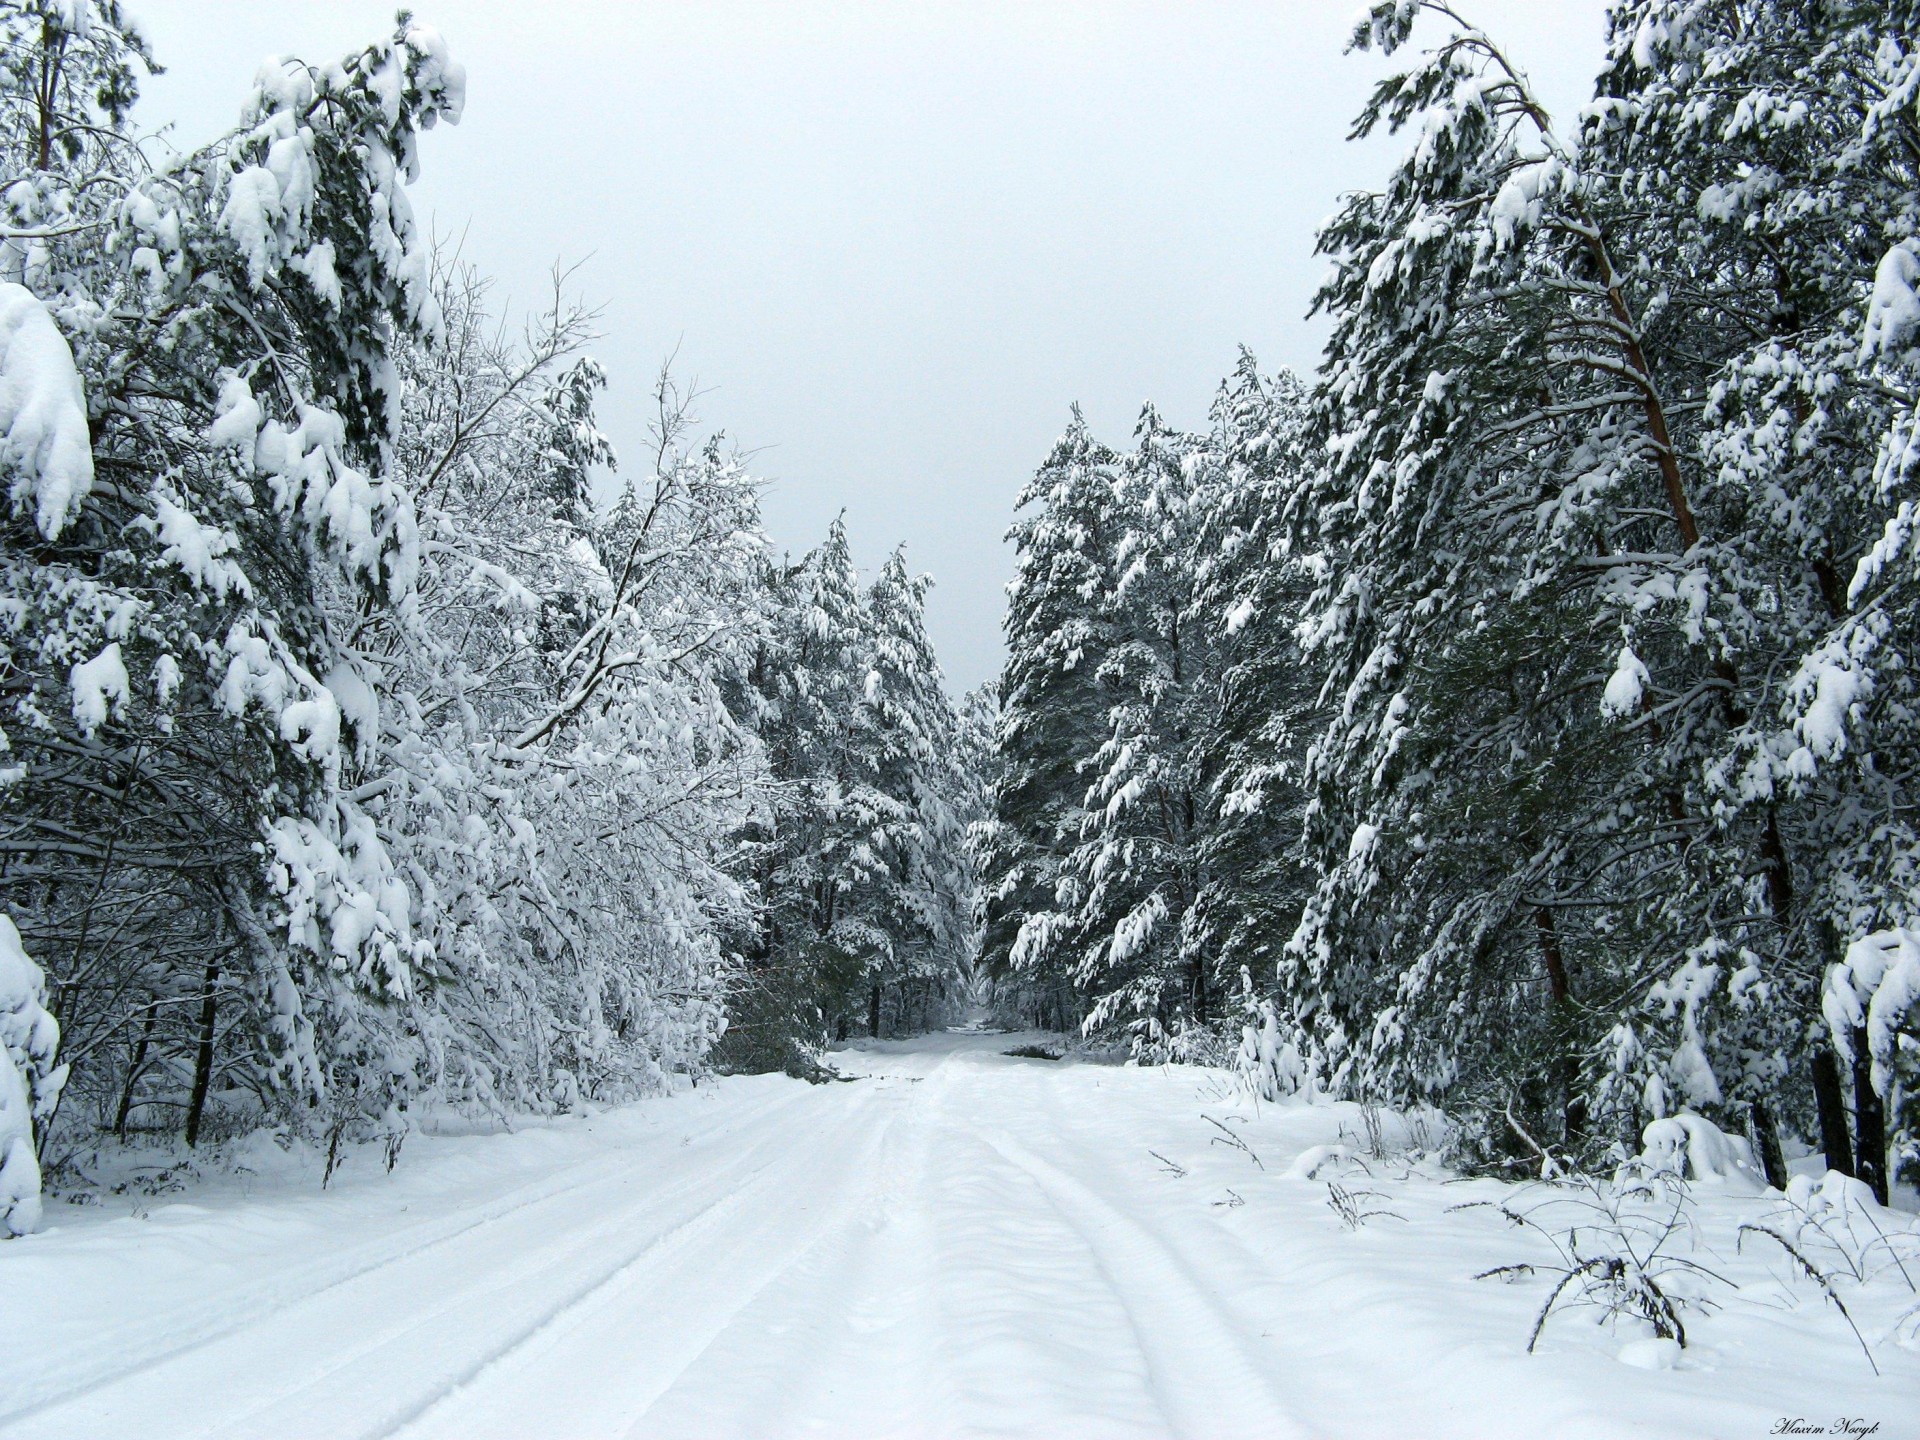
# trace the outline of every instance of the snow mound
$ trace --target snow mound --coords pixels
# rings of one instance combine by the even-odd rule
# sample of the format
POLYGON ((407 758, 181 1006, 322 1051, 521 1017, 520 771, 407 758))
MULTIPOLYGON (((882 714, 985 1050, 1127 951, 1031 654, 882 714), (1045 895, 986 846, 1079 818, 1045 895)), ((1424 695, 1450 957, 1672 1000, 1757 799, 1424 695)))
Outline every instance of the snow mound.
POLYGON ((300 1176, 309 1166, 308 1146, 297 1142, 289 1143, 284 1136, 266 1126, 251 1131, 234 1143, 227 1156, 228 1167, 235 1173, 244 1173, 259 1176, 300 1176))
POLYGON ((1647 1174, 1664 1174, 1698 1183, 1717 1186, 1735 1194, 1761 1194, 1768 1188, 1754 1163, 1750 1147, 1744 1139, 1727 1133, 1700 1115, 1685 1112, 1649 1123, 1642 1134, 1643 1149, 1635 1164, 1647 1174))
POLYGON ((93 485, 93 467, 84 391, 69 347, 43 303, 20 284, 0 281, 0 459, 0 463, 15 472, 8 493, 16 508, 32 501, 38 527, 47 539, 56 538, 93 485))
POLYGON ((1795 1175, 1789 1181, 1786 1194, 1789 1201, 1814 1221, 1835 1220, 1851 1229, 1851 1221, 1857 1216, 1871 1217, 1872 1213, 1880 1208, 1872 1190, 1865 1182, 1835 1170, 1830 1170, 1818 1180, 1809 1175, 1795 1175))
POLYGON ((1634 1340, 1623 1344, 1616 1356, 1622 1363, 1638 1368, 1650 1370, 1668 1370, 1674 1368, 1683 1352, 1675 1339, 1654 1337, 1634 1340))

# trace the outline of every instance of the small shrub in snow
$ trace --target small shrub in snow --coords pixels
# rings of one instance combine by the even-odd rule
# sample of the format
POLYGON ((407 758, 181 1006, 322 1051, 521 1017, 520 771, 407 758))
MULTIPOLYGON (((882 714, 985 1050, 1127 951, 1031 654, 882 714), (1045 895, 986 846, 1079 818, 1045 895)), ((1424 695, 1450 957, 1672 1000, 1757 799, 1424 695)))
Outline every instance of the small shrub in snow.
MULTIPOLYGON (((1910 1294, 1920 1295, 1920 1230, 1911 1219, 1879 1206, 1869 1186, 1855 1178, 1830 1170, 1824 1177, 1794 1176, 1782 1203, 1760 1219, 1739 1226, 1739 1243, 1752 1239, 1772 1242, 1796 1274, 1812 1282, 1848 1325, 1876 1373, 1880 1370, 1871 1348, 1840 1293, 1843 1286, 1857 1292, 1877 1282, 1903 1284, 1910 1294)), ((1920 1319, 1920 1304, 1909 1306, 1888 1331, 1903 1343, 1911 1338, 1920 1319)))
POLYGON ((1871 1350, 1835 1288, 1832 1277, 1822 1271, 1789 1239, 1778 1230, 1764 1224, 1748 1223, 1738 1227, 1741 1243, 1750 1235, 1771 1239, 1787 1254, 1805 1276, 1819 1286, 1825 1296, 1839 1312, 1853 1333, 1875 1374, 1881 1373, 1871 1350))
MULTIPOLYGON (((1210 1143, 1225 1145, 1244 1154, 1258 1168, 1264 1170, 1264 1165, 1260 1158, 1247 1143, 1244 1137, 1222 1120, 1210 1115, 1201 1116, 1220 1133, 1211 1138, 1210 1143)), ((1244 1123, 1240 1116, 1228 1116, 1228 1120, 1238 1120, 1244 1123)))
POLYGON ((1803 1175, 1793 1177, 1786 1192, 1784 1206, 1770 1219, 1788 1221, 1798 1247, 1830 1255, 1856 1282, 1865 1283, 1890 1270, 1897 1272, 1908 1290, 1920 1295, 1920 1230, 1912 1220, 1878 1205, 1869 1186, 1855 1178, 1831 1170, 1819 1179, 1803 1175))
POLYGON ((1149 1149, 1148 1153, 1156 1160, 1164 1171, 1177 1179, 1186 1177, 1188 1170, 1176 1162, 1154 1150, 1149 1149))
POLYGON ((1547 1198, 1468 1202, 1454 1210, 1492 1208, 1511 1224, 1544 1238, 1555 1257, 1542 1263, 1524 1262, 1496 1266, 1475 1277, 1514 1280, 1542 1274, 1554 1281, 1533 1322, 1526 1348, 1532 1353, 1549 1319, 1561 1309, 1596 1307, 1607 1324, 1631 1317, 1649 1325, 1655 1339, 1669 1340, 1684 1348, 1688 1343, 1683 1311, 1713 1309, 1710 1289, 1732 1283, 1677 1251, 1694 1240, 1690 1194, 1686 1181, 1666 1173, 1650 1178, 1611 1183, 1586 1176, 1547 1186, 1547 1198))
POLYGON ((1406 1217, 1370 1202, 1385 1200, 1386 1196, 1381 1192, 1369 1189, 1348 1189, 1335 1181, 1327 1183, 1329 1206, 1349 1231, 1357 1231, 1369 1220, 1375 1218, 1390 1218, 1405 1221, 1406 1217))

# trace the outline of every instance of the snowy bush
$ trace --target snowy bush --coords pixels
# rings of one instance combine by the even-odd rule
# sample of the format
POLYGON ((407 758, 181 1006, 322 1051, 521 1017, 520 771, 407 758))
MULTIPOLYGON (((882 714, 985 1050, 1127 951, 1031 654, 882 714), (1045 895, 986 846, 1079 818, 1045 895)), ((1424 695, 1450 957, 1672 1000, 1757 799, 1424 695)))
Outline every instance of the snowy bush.
POLYGON ((1729 1189, 1734 1193, 1760 1193, 1766 1188, 1746 1141, 1728 1134, 1700 1115, 1682 1113, 1650 1122, 1643 1133, 1641 1153, 1628 1165, 1629 1174, 1660 1176, 1729 1189))
POLYGON ((29 1234, 38 1224, 41 1212, 41 1177, 36 1146, 36 1127, 49 1119, 59 1100, 67 1067, 56 1064, 61 1028, 45 1008, 47 996, 42 972, 26 953, 12 919, 0 912, 0 1229, 11 1235, 29 1234))
POLYGON ((1278 1012, 1272 1000, 1252 993, 1251 978, 1242 971, 1246 988, 1247 1022, 1241 1027, 1241 1041, 1232 1066, 1240 1090, 1252 1098, 1271 1102, 1304 1092, 1310 1100, 1313 1096, 1309 1070, 1292 1037, 1283 1034, 1278 1012))

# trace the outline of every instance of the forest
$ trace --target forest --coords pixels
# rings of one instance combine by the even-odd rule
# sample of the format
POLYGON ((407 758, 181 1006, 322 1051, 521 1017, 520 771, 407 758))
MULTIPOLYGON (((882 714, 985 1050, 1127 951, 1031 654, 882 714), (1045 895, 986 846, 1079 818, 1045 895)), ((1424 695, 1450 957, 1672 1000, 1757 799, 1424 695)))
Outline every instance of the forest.
POLYGON ((1234 1065, 1267 1097, 1305 1092, 1439 1106, 1460 1123, 1461 1162, 1520 1173, 1631 1157, 1646 1124, 1686 1111, 1748 1138, 1769 1182, 1786 1187, 1788 1140, 1887 1199, 1890 1174, 1920 1179, 1920 936, 1916 924, 1916 712, 1920 149, 1915 8, 1901 3, 1625 3, 1613 9, 1606 65, 1578 116, 1549 115, 1521 63, 1441 0, 1373 5, 1353 45, 1413 57, 1375 92, 1353 132, 1404 135, 1406 152, 1383 191, 1352 195, 1319 234, 1330 341, 1316 375, 1264 375, 1249 354, 1222 385, 1205 431, 1180 432, 1149 408, 1121 450, 1071 426, 1022 496, 990 819, 977 831, 986 924, 981 965, 1034 1020, 1126 1034, 1142 1054, 1234 1065))
POLYGON ((1588 106, 1549 115, 1515 57, 1442 0, 1376 2, 1352 42, 1400 61, 1353 124, 1404 148, 1383 190, 1352 194, 1320 233, 1327 351, 1314 374, 1272 373, 1243 353, 1198 431, 1146 411, 1118 449, 1076 415, 1018 496, 1000 683, 953 696, 925 629, 930 583, 899 553, 863 577, 843 521, 797 559, 768 538, 751 463, 669 366, 651 381, 647 452, 616 455, 602 428, 595 311, 560 270, 542 303, 518 307, 416 220, 406 188, 462 116, 466 74, 437 32, 413 20, 344 59, 263 68, 234 130, 165 158, 140 138, 139 89, 160 60, 116 0, 0 2, 0 464, 0 1228, 25 1235, 112 1145, 215 1146, 270 1126, 325 1151, 380 1145, 391 1168, 423 1113, 550 1117, 748 1071, 830 1079, 834 1044, 935 1030, 973 1009, 1156 1061, 1222 1066, 1251 1091, 1444 1110, 1460 1168, 1513 1175, 1626 1159, 1649 1122, 1687 1113, 1747 1138, 1773 1186, 1809 1150, 1880 1197, 1920 1168, 1920 11, 1910 0, 1623 0, 1588 106))

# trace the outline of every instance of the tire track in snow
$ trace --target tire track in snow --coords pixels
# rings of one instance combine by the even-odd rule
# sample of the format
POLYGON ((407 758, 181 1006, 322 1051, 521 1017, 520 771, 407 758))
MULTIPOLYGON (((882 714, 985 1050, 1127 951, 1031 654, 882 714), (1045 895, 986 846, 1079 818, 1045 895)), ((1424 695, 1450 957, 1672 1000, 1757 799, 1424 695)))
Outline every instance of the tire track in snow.
MULTIPOLYGON (((479 1213, 456 1224, 434 1226, 438 1232, 333 1274, 320 1283, 274 1297, 231 1323, 215 1326, 165 1350, 0 1416, 0 1434, 41 1433, 34 1421, 55 1420, 49 1434, 79 1434, 57 1412, 96 1407, 143 1383, 162 1384, 169 1369, 209 1359, 224 1344, 253 1342, 307 1306, 346 1302, 349 1291, 364 1284, 379 1285, 396 1271, 484 1238, 503 1224, 532 1222, 540 1209, 585 1200, 602 1189, 631 1187, 640 1156, 634 1146, 568 1167, 560 1182, 549 1176, 509 1190, 479 1213), (596 1172, 581 1178, 583 1168, 596 1172)), ((787 1145, 786 1130, 777 1129, 716 1169, 701 1167, 676 1184, 639 1191, 635 1204, 589 1226, 565 1231, 563 1250, 547 1252, 538 1263, 577 1257, 631 1221, 631 1208, 661 1206, 731 1178, 774 1144, 787 1145)), ((701 1136, 703 1150, 715 1141, 759 1126, 805 1100, 805 1092, 786 1092, 725 1119, 701 1136)), ((395 1333, 390 1329, 370 1337, 360 1336, 346 1356, 328 1356, 350 1365, 395 1333)), ((412 1329, 460 1308, 465 1292, 441 1302, 423 1318, 416 1313, 401 1329, 412 1329)), ((231 1317, 233 1301, 229 1295, 208 1307, 231 1317)), ((248 1410, 270 1407, 290 1392, 281 1391, 248 1410)))
POLYGON ((740 1207, 768 1184, 767 1175, 779 1162, 773 1160, 749 1177, 744 1185, 706 1203, 693 1214, 653 1236, 602 1273, 573 1288, 519 1327, 506 1339, 444 1379, 398 1414, 360 1433, 360 1440, 381 1440, 401 1434, 508 1360, 608 1289, 629 1278, 638 1266, 671 1248, 689 1243, 704 1229, 710 1229, 725 1214, 740 1207))
POLYGON ((995 1136, 971 1125, 972 1138, 1033 1180, 1099 1262, 1117 1303, 1128 1315, 1156 1381, 1156 1398, 1184 1436, 1211 1436, 1250 1425, 1250 1433, 1307 1440, 1311 1433, 1288 1417, 1288 1404, 1274 1389, 1265 1369, 1248 1349, 1241 1325, 1213 1296, 1210 1288, 1164 1239, 1108 1202, 1092 1187, 1008 1138, 995 1136), (1230 1396, 1237 1406, 1248 1406, 1248 1396, 1258 1397, 1243 1421, 1222 1423, 1221 1401, 1230 1396), (1150 1295, 1131 1294, 1128 1278, 1137 1274, 1150 1295), (1178 1323, 1168 1324, 1168 1310, 1178 1308, 1178 1323))
MULTIPOLYGON (((292 1277, 278 1276, 269 1285, 207 1302, 204 1324, 184 1323, 177 1313, 165 1317, 167 1332, 163 1347, 130 1364, 121 1361, 92 1374, 63 1376, 57 1388, 10 1410, 0 1410, 0 1432, 108 1385, 116 1385, 271 1322, 286 1312, 378 1272, 458 1242, 487 1227, 548 1202, 576 1197, 588 1188, 628 1180, 633 1160, 625 1153, 578 1162, 565 1169, 560 1180, 549 1174, 510 1188, 476 1214, 455 1220, 429 1221, 401 1232, 410 1239, 399 1249, 390 1249, 393 1236, 361 1247, 378 1253, 342 1264, 337 1257, 301 1267, 292 1277), (601 1172, 581 1177, 581 1170, 601 1172)), ((736 1117, 703 1139, 718 1138, 763 1119, 770 1110, 791 1108, 799 1097, 782 1093, 736 1117)), ((125 1336, 112 1358, 125 1356, 125 1336)))
POLYGON ((837 1240, 865 1193, 847 1193, 851 1181, 872 1172, 874 1156, 885 1147, 900 1110, 882 1105, 884 1087, 859 1087, 867 1093, 832 1092, 863 1103, 824 1109, 834 1124, 786 1134, 786 1153, 771 1162, 749 1193, 733 1197, 774 1211, 715 1237, 714 1255, 683 1244, 668 1254, 645 1254, 478 1361, 461 1383, 445 1388, 391 1426, 363 1433, 360 1440, 525 1433, 525 1416, 552 1413, 558 1398, 547 1392, 571 1388, 567 1376, 587 1373, 605 1382, 618 1374, 617 1392, 594 1395, 591 1416, 572 1411, 568 1435, 654 1435, 650 1421, 656 1406, 721 1345, 767 1294, 837 1240), (800 1199, 811 1192, 832 1202, 803 1223, 800 1199), (662 1347, 679 1352, 662 1361, 652 1346, 663 1328, 673 1333, 662 1347), (655 1274, 655 1260, 693 1274, 655 1274), (876 1131, 871 1112, 878 1107, 893 1110, 876 1131), (535 1362, 563 1353, 566 1363, 539 1369, 535 1362), (758 1241, 750 1253, 737 1242, 743 1230, 758 1241), (717 1313, 687 1314, 717 1304, 717 1313), (515 1417, 500 1429, 500 1416, 515 1417))
POLYGON ((931 1073, 906 1081, 894 1076, 870 1080, 873 1104, 886 1110, 884 1128, 865 1137, 856 1162, 836 1161, 849 1184, 810 1238, 749 1294, 617 1432, 625 1440, 702 1440, 714 1436, 764 1436, 804 1432, 837 1435, 926 1437, 946 1433, 940 1420, 954 1412, 949 1396, 939 1395, 938 1313, 932 1302, 926 1195, 928 1155, 934 1142, 929 1116, 950 1058, 944 1056, 931 1073), (856 1396, 834 1387, 850 1373, 863 1377, 856 1396), (765 1343, 768 1332, 786 1337, 773 1348, 765 1343))

